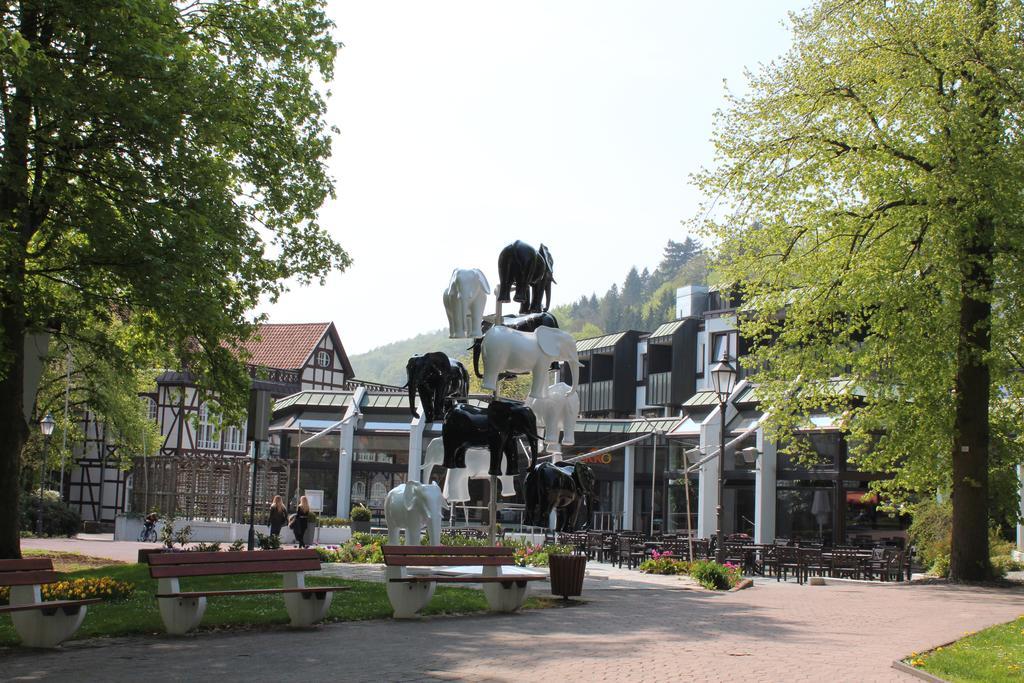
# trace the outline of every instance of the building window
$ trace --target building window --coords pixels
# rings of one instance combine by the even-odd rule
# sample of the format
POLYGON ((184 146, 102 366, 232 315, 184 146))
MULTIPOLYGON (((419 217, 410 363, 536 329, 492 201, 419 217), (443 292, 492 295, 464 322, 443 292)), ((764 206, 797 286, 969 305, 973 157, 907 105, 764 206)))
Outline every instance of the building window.
POLYGON ((331 364, 331 358, 329 352, 322 350, 317 352, 316 358, 316 362, 317 366, 322 367, 329 367, 331 364))
POLYGON ((207 402, 200 405, 198 414, 197 437, 197 448, 205 450, 219 450, 220 445, 219 424, 219 419, 212 415, 207 402))
POLYGON ((387 487, 382 481, 376 481, 371 485, 370 500, 371 507, 381 507, 387 494, 387 487))
POLYGON ((224 449, 228 451, 241 452, 245 452, 246 434, 247 425, 243 423, 241 426, 230 426, 225 429, 224 434, 224 449))
POLYGON ((365 501, 366 495, 366 486, 364 481, 358 480, 353 482, 352 491, 352 500, 360 502, 365 501))
POLYGON ((148 397, 143 397, 146 403, 147 415, 148 419, 152 421, 156 421, 158 416, 158 405, 156 401, 152 398, 148 397))

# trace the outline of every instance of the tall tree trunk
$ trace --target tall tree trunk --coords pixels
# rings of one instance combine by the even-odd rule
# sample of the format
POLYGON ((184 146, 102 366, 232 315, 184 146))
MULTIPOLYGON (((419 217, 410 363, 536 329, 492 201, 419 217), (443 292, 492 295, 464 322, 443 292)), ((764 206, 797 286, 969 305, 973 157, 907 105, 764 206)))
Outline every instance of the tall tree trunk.
POLYGON ((0 353, 9 357, 5 373, 0 373, 0 501, 4 501, 0 521, 0 559, 20 559, 19 500, 20 463, 22 451, 28 436, 23 403, 24 351, 24 317, 21 292, 11 293, 0 310, 0 326, 2 333, 0 340, 0 353))
POLYGON ((982 217, 969 229, 961 245, 961 290, 954 426, 952 499, 953 505, 953 519, 950 578, 957 581, 977 581, 990 577, 988 533, 988 498, 989 410, 991 379, 987 356, 991 349, 991 295, 994 230, 992 218, 982 217))

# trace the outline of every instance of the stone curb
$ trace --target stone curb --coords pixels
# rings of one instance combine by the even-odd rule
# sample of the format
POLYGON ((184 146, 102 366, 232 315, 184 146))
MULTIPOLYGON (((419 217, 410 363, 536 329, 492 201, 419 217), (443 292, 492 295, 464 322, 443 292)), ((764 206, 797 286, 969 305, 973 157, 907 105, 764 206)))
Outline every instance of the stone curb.
POLYGON ((895 660, 892 664, 892 668, 930 683, 949 683, 944 679, 940 678, 924 671, 911 666, 899 660, 895 660))

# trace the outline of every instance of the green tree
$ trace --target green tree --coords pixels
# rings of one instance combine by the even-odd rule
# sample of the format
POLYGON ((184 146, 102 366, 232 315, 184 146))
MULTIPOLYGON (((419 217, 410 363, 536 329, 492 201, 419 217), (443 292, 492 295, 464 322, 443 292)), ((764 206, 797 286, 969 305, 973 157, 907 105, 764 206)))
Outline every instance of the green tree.
POLYGON ((664 250, 662 260, 658 268, 666 277, 670 277, 692 259, 700 253, 702 248, 699 242, 688 235, 683 242, 668 241, 664 250))
MULTIPOLYGON (((248 380, 233 343, 254 330, 247 313, 263 298, 276 299, 288 277, 307 282, 349 262, 343 250, 317 223, 316 212, 333 188, 324 167, 331 139, 324 121, 325 103, 315 83, 330 80, 337 47, 321 3, 316 0, 219 1, 171 3, 159 0, 76 2, 23 1, 0 8, 0 102, 4 127, 0 162, 0 438, 0 557, 19 556, 17 516, 19 465, 32 406, 22 405, 25 332, 51 327, 57 348, 74 341, 96 322, 129 322, 139 345, 168 351, 206 387, 218 390, 226 410, 243 404, 248 380)), ((115 368, 131 368, 130 350, 111 338, 92 338, 92 352, 115 368)))
POLYGON ((752 314, 742 327, 756 345, 753 363, 766 369, 757 377, 777 435, 784 438, 808 410, 825 408, 842 414, 852 442, 851 458, 861 469, 893 472, 894 479, 880 486, 897 506, 909 494, 950 490, 953 506, 951 577, 962 580, 984 579, 988 572, 989 467, 1008 477, 1022 456, 1003 416, 1021 403, 1020 362, 1012 355, 1024 336, 1024 224, 1024 147, 1021 143, 1024 114, 1024 3, 1000 0, 926 0, 903 2, 821 0, 805 13, 792 16, 794 43, 788 55, 750 75, 749 96, 733 98, 715 128, 720 166, 696 177, 707 196, 726 206, 727 219, 707 221, 704 234, 720 239, 723 281, 742 284, 752 314))

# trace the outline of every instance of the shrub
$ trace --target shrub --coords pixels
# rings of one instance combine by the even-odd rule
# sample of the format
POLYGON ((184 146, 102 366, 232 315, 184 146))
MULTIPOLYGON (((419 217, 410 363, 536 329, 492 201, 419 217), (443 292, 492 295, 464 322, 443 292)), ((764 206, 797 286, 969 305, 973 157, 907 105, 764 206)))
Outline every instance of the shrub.
POLYGON ((670 552, 666 552, 654 558, 642 562, 639 567, 640 571, 645 573, 661 575, 684 575, 690 573, 690 563, 686 561, 673 558, 670 552))
POLYGON ((514 559, 517 566, 545 567, 549 566, 549 555, 570 554, 574 551, 572 546, 552 544, 544 546, 531 544, 527 542, 503 541, 502 545, 514 548, 514 559))
POLYGON ((257 530, 255 533, 256 535, 256 546, 261 550, 274 550, 282 548, 279 536, 275 535, 267 535, 257 530))
POLYGON ((237 552, 245 550, 247 546, 246 542, 239 539, 233 542, 228 548, 228 552, 237 552))
POLYGON ((699 583, 706 588, 714 590, 726 590, 734 587, 741 577, 741 570, 734 565, 728 564, 723 565, 713 561, 705 560, 698 560, 690 564, 690 575, 699 583))
POLYGON ((221 548, 221 543, 198 543, 191 548, 192 551, 199 552, 219 552, 221 548))
MULTIPOLYGON (((45 491, 43 498, 43 535, 48 536, 72 536, 81 530, 82 522, 80 514, 54 497, 53 492, 45 491)), ((19 499, 19 526, 22 532, 35 533, 39 499, 38 494, 34 496, 22 495, 19 499)))
MULTIPOLYGON (((124 600, 131 596, 135 588, 134 584, 106 577, 99 578, 79 578, 47 584, 41 587, 41 593, 43 601, 89 599, 94 598, 101 598, 105 600, 116 602, 124 600)), ((0 591, 0 603, 7 603, 9 599, 9 587, 2 587, 0 591)))
POLYGON ((915 546, 921 563, 930 573, 940 576, 948 576, 952 530, 952 507, 949 501, 941 503, 929 499, 915 505, 912 512, 913 518, 908 534, 915 546))
POLYGON ((321 528, 334 527, 344 527, 350 525, 350 521, 344 518, 323 516, 318 518, 318 524, 321 528))
POLYGON ((353 521, 370 521, 372 514, 369 508, 362 505, 356 505, 351 508, 350 515, 350 519, 353 521))

